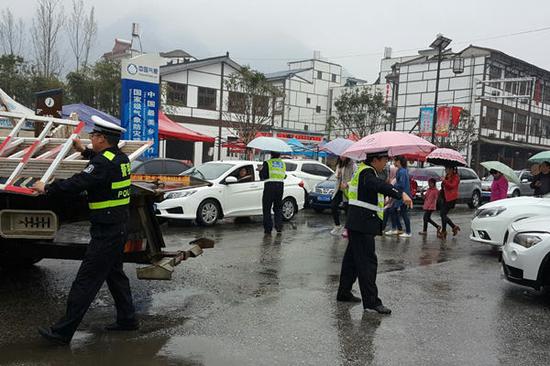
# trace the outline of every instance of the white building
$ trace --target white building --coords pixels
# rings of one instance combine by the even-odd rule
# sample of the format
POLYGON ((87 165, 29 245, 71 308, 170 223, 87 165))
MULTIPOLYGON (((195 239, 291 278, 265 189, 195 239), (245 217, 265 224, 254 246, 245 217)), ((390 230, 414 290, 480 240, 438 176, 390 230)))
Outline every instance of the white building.
POLYGON ((327 131, 327 120, 330 114, 331 103, 330 98, 330 89, 341 86, 342 72, 342 66, 321 59, 319 53, 315 51, 313 59, 290 62, 288 70, 266 74, 267 78, 284 93, 284 97, 279 99, 276 104, 273 128, 278 137, 293 137, 303 141, 320 142, 327 131))
MULTIPOLYGON (((524 168, 528 157, 540 150, 550 148, 550 72, 496 50, 474 46, 470 46, 458 53, 446 52, 442 58, 438 100, 438 106, 458 106, 469 110, 476 122, 476 133, 472 140, 468 155, 472 166, 479 168, 479 162, 487 160, 502 160, 517 168, 524 168), (464 72, 460 74, 453 73, 452 64, 455 57, 462 57, 464 61, 464 72), (496 80, 492 84, 487 80, 496 80)), ((394 65, 392 74, 386 78, 394 84, 392 88, 395 92, 392 102, 395 117, 393 129, 401 131, 418 131, 419 108, 434 106, 437 62, 437 56, 433 50, 420 52, 416 58, 394 65)))

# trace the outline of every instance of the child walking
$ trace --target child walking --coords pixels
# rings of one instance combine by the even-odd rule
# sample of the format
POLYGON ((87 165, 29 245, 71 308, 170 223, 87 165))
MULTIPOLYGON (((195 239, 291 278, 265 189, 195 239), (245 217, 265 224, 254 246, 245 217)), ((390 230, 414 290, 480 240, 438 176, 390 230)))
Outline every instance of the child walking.
POLYGON ((428 182, 429 187, 428 188, 424 195, 424 201, 423 208, 424 212, 423 221, 423 231, 419 232, 420 235, 427 235, 428 222, 436 228, 438 233, 440 232, 441 228, 437 223, 432 220, 431 216, 434 211, 436 211, 437 200, 439 195, 439 191, 436 187, 436 181, 434 178, 430 178, 428 182))

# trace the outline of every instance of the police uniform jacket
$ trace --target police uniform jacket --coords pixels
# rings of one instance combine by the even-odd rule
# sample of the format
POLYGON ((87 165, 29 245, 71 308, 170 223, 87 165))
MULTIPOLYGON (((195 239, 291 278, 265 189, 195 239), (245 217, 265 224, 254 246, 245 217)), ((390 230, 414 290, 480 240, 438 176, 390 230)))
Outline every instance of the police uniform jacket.
POLYGON ((90 222, 100 224, 114 224, 126 222, 129 217, 130 183, 130 163, 128 157, 115 146, 98 153, 86 148, 82 155, 89 159, 89 163, 83 171, 74 175, 68 179, 56 181, 46 186, 47 195, 68 194, 76 194, 86 191, 90 212, 90 222))
MULTIPOLYGON (((402 199, 402 192, 383 180, 377 177, 373 169, 365 169, 359 174, 358 193, 358 200, 369 203, 375 206, 378 204, 378 193, 397 199, 402 199)), ((382 221, 377 215, 375 211, 358 206, 350 205, 348 209, 346 225, 347 229, 360 232, 371 235, 380 235, 382 228, 382 221)))

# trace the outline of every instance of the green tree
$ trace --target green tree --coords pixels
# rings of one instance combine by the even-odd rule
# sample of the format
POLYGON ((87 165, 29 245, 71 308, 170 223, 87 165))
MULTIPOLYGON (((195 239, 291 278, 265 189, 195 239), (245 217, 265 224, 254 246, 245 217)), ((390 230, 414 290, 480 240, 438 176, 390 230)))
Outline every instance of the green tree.
POLYGON ((67 74, 67 95, 65 99, 70 103, 83 103, 92 106, 95 104, 95 83, 96 81, 93 76, 93 71, 87 67, 83 67, 78 71, 74 71, 67 74))
POLYGON ((0 56, 0 87, 11 97, 21 103, 29 106, 33 100, 33 96, 29 87, 30 81, 30 73, 28 69, 28 65, 22 57, 10 54, 0 56))
POLYGON ((224 112, 224 119, 227 123, 229 129, 239 137, 242 142, 246 144, 256 137, 256 134, 261 131, 270 130, 274 109, 273 107, 275 98, 282 96, 282 92, 276 87, 269 83, 264 74, 258 71, 252 69, 248 66, 244 66, 237 72, 232 74, 225 79, 225 87, 229 93, 226 105, 227 112, 224 112))
POLYGON ((364 87, 355 87, 340 95, 335 102, 337 115, 337 119, 332 127, 346 135, 352 134, 360 138, 370 134, 384 129, 386 122, 387 124, 386 107, 383 95, 378 92, 373 92, 369 89, 364 87))
POLYGON ((114 116, 119 117, 121 87, 120 62, 112 60, 101 59, 93 66, 94 90, 94 99, 95 103, 92 103, 92 106, 114 116))

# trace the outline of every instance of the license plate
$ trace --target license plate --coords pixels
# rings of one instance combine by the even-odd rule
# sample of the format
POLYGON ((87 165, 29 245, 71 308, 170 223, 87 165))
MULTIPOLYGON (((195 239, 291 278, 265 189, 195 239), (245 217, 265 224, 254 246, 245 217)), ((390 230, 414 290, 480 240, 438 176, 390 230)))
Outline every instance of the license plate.
POLYGON ((58 222, 56 214, 51 211, 25 210, 2 210, 0 213, 0 220, 1 224, 0 229, 0 236, 7 238, 31 238, 50 239, 54 238, 58 227, 58 222))
POLYGON ((318 195, 318 200, 322 202, 330 202, 331 200, 331 196, 329 195, 320 195, 319 197, 318 195))

